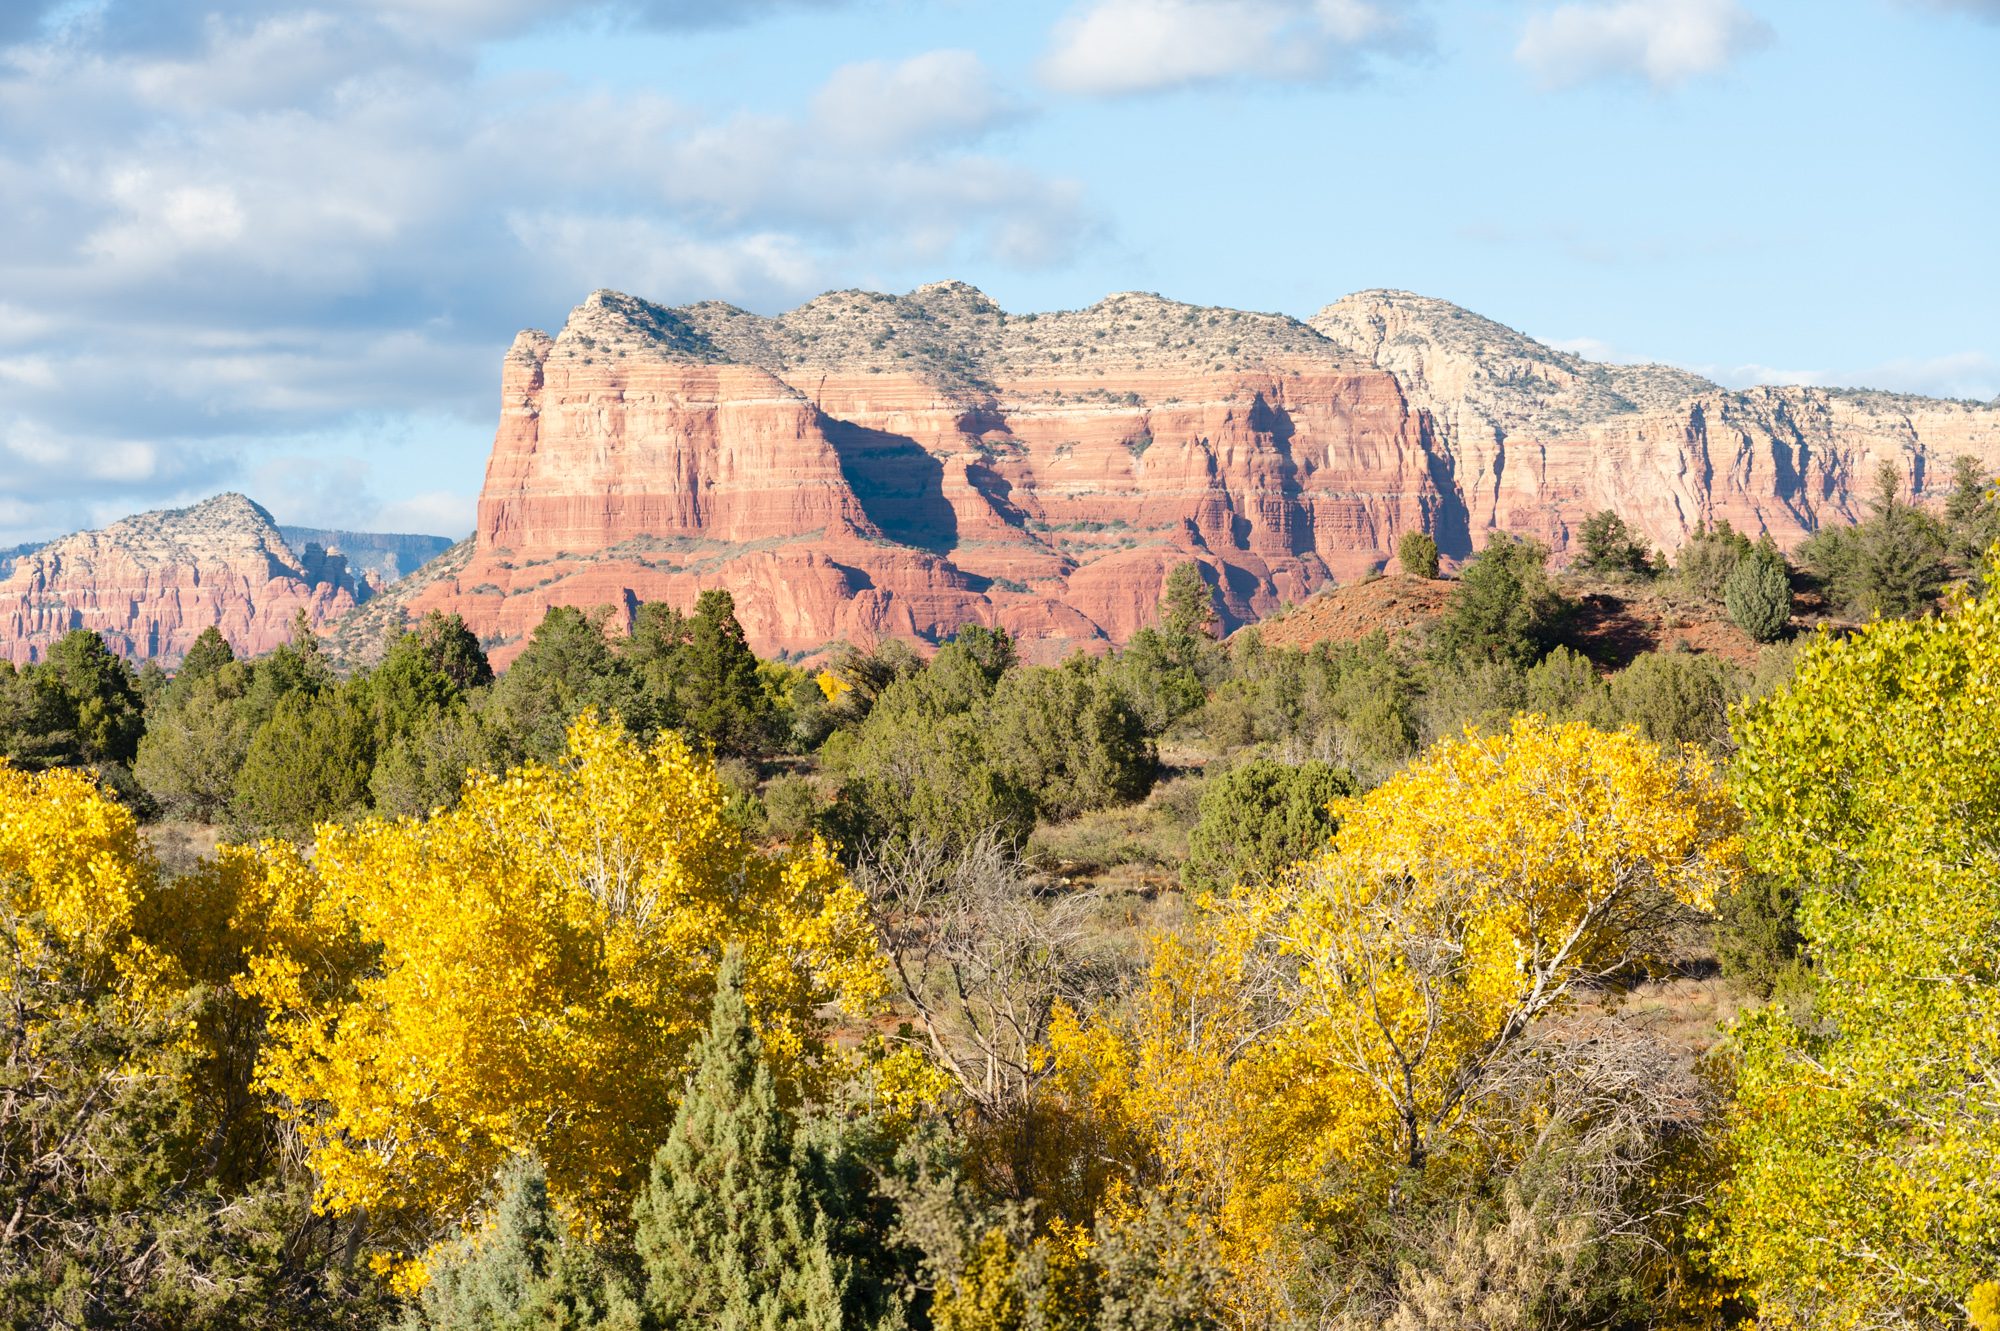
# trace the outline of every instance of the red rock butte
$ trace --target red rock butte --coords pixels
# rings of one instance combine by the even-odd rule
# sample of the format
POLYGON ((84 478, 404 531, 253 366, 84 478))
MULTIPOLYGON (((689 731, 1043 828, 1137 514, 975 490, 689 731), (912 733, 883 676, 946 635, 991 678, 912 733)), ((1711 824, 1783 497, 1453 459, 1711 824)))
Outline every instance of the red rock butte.
POLYGON ((1561 553, 1587 514, 1612 508, 1670 554, 1698 525, 1723 520, 1791 547, 1822 526, 1861 517, 1877 466, 1889 460, 1921 498, 1963 453, 2000 468, 2000 407, 1868 391, 1784 387, 1731 391, 1677 368, 1590 363, 1442 301, 1389 290, 1352 294, 1307 321, 1123 294, 1078 311, 1013 316, 967 285, 941 282, 901 296, 839 291, 771 319, 713 301, 672 309, 604 290, 589 296, 556 336, 523 331, 504 357, 500 419, 471 537, 373 599, 324 548, 293 555, 260 509, 238 495, 68 538, 22 559, 0 587, 6 656, 31 660, 67 628, 95 627, 127 655, 173 660, 211 622, 251 653, 276 645, 295 610, 328 624, 344 660, 370 660, 391 633, 432 609, 462 614, 504 665, 551 606, 608 607, 616 624, 649 599, 689 606, 702 588, 726 587, 758 652, 804 658, 841 639, 863 643, 892 635, 934 644, 969 622, 1008 628, 1034 660, 1118 644, 1151 619, 1166 573, 1185 560, 1201 565, 1229 629, 1388 562, 1403 532, 1429 530, 1449 560, 1466 559, 1496 530, 1536 536, 1561 553))
POLYGON ((1825 522, 1852 522, 1879 461, 1894 460, 1920 491, 1961 451, 2000 464, 2000 409, 1889 394, 1801 388, 1731 391, 1670 367, 1601 365, 1555 350, 1444 302, 1386 290, 1348 296, 1307 322, 1126 293, 1073 313, 1010 315, 968 285, 941 282, 900 297, 842 291, 772 319, 714 302, 670 309, 607 290, 589 296, 556 336, 524 331, 504 358, 501 417, 470 548, 393 600, 400 615, 457 611, 507 660, 551 605, 606 606, 623 618, 645 599, 689 604, 702 587, 727 587, 757 651, 795 656, 890 634, 934 643, 967 622, 1006 627, 1039 659, 1121 642, 1150 619, 1167 571, 1185 560, 1200 564, 1231 627, 1387 562, 1405 530, 1432 531, 1448 557, 1464 559, 1495 529, 1534 535, 1562 550, 1587 514, 1611 507, 1670 552, 1699 524, 1724 519, 1792 547, 1825 522))

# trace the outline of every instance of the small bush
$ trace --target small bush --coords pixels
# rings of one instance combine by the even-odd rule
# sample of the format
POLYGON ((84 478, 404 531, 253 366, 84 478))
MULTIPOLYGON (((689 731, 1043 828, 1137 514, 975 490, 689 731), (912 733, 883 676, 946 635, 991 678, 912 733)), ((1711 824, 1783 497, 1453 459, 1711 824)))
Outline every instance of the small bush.
POLYGON ((1359 791, 1350 773, 1323 763, 1309 762, 1296 767, 1258 759, 1211 780, 1202 794, 1199 822, 1191 834, 1184 878, 1191 891, 1221 891, 1247 879, 1268 876, 1326 846, 1338 826, 1328 806, 1359 791))
POLYGON ((1790 579, 1782 557, 1759 548, 1749 557, 1738 561, 1725 586, 1724 602, 1731 620, 1758 642, 1772 642, 1782 636, 1789 622, 1791 607, 1790 579))
POLYGON ((1405 575, 1428 580, 1437 578, 1440 570, 1440 553, 1435 539, 1429 534, 1418 529, 1404 533, 1398 544, 1398 561, 1405 575))

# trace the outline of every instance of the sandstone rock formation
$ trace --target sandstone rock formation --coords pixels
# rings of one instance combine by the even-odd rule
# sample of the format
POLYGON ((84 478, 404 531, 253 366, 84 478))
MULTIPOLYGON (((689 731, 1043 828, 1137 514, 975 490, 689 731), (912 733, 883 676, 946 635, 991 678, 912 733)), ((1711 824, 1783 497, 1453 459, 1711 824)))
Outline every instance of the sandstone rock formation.
POLYGON ((1561 549, 1585 514, 1614 507, 1669 551, 1697 524, 1723 517, 1792 546, 1823 523, 1853 519, 1877 461, 1894 460, 1923 492, 1962 450, 2000 466, 2000 410, 1884 394, 1786 388, 1731 392, 1680 370, 1591 364, 1439 301, 1384 290, 1347 297, 1311 320, 1182 305, 1145 293, 1113 296, 1084 311, 1010 316, 970 286, 942 282, 899 297, 842 291, 770 320, 714 301, 673 310, 602 290, 576 309, 557 336, 524 331, 504 359, 502 413, 470 547, 371 619, 372 634, 433 608, 461 612, 505 662, 550 605, 608 606, 621 617, 649 598, 687 604, 703 586, 728 586, 759 652, 799 654, 888 634, 935 641, 968 621, 1006 626, 1040 659, 1124 639, 1149 619, 1167 570, 1186 559, 1203 565, 1231 627, 1386 562, 1403 530, 1430 529, 1450 557, 1465 558, 1496 528, 1535 533, 1561 549))
POLYGON ((240 654, 266 651, 286 640, 294 614, 303 609, 316 626, 352 611, 361 595, 341 554, 314 542, 294 553, 265 510, 240 494, 223 494, 186 509, 146 513, 54 541, 20 557, 0 585, 0 655, 20 665, 37 660, 64 634, 76 628, 95 629, 118 653, 135 660, 177 661, 206 627, 217 626, 240 654))

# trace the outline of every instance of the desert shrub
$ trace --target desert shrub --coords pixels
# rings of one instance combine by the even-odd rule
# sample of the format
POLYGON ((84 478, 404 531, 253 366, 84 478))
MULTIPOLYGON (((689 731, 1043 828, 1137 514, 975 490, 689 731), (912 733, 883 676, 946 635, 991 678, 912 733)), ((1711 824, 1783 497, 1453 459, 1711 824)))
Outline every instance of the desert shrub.
POLYGON ((1758 642, 1771 642, 1782 636, 1789 622, 1791 607, 1790 577, 1782 556, 1773 549, 1760 548, 1739 561, 1724 586, 1724 602, 1732 622, 1758 642))
POLYGON ((1191 833, 1183 880, 1192 891, 1225 891, 1242 881, 1266 877, 1325 848, 1339 826, 1328 805, 1359 792, 1351 773, 1315 761, 1296 766, 1257 759, 1213 778, 1204 785, 1198 822, 1191 833))
POLYGON ((1607 687, 1592 662, 1568 647, 1558 647, 1526 673, 1523 680, 1522 703, 1524 709, 1556 719, 1576 719, 1597 722, 1606 717, 1609 697, 1607 687))
POLYGON ((1033 667, 1015 670, 1002 680, 985 712, 984 736, 995 768, 1018 786, 1032 793, 1041 815, 1055 819, 1144 797, 1157 770, 1157 756, 1140 717, 1109 670, 1098 659, 1078 655, 1058 669, 1033 667))
POLYGON ((1694 744, 1713 751, 1728 745, 1729 706, 1742 694, 1742 682, 1732 667, 1716 657, 1685 652, 1654 652, 1642 654, 1610 680, 1608 712, 1603 724, 1637 727, 1646 738, 1662 745, 1694 744))
POLYGON ((1616 512, 1606 509, 1593 514, 1584 520, 1578 534, 1579 551, 1572 561, 1571 568, 1576 571, 1615 577, 1651 577, 1654 571, 1649 548, 1616 512))
POLYGON ((247 666, 233 662, 173 681, 156 702, 140 745, 133 772, 150 797, 171 815, 210 824, 223 816, 235 794, 236 782, 250 745, 253 723, 244 699, 251 673, 247 666))
POLYGON ((1546 570, 1547 548, 1537 541, 1495 532, 1482 552, 1462 571, 1435 639, 1448 659, 1463 661, 1504 661, 1524 668, 1532 664, 1553 645, 1573 606, 1557 591, 1546 570))
POLYGON ((1399 565, 1406 575, 1427 580, 1437 578, 1440 570, 1440 553, 1436 541, 1429 533, 1419 530, 1412 530, 1403 534, 1398 543, 1397 552, 1399 565))
POLYGON ((1749 537, 1736 531, 1727 520, 1720 520, 1712 527, 1697 528, 1681 549, 1675 569, 1675 577, 1683 589, 1712 603, 1721 603, 1729 578, 1739 561, 1750 553, 1753 547, 1749 537))

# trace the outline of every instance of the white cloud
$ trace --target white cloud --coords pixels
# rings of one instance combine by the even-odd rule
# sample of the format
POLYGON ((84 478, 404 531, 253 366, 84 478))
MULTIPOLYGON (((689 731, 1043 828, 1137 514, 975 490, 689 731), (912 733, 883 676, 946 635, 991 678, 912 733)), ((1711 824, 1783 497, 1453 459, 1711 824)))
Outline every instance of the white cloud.
POLYGON ((1087 0, 1058 23, 1040 67, 1043 80, 1062 91, 1100 95, 1136 94, 1224 80, 1313 81, 1359 75, 1369 55, 1419 48, 1423 33, 1396 0, 1087 0))
POLYGON ((346 0, 271 19, 254 0, 107 0, 97 16, 125 15, 0 53, 0 360, 0 509, 30 502, 43 517, 31 530, 0 522, 0 544, 55 532, 104 507, 151 508, 209 483, 243 486, 270 459, 353 447, 361 418, 445 414, 456 461, 427 447, 414 470, 380 468, 365 512, 332 513, 344 486, 298 483, 288 519, 352 524, 406 492, 446 491, 459 474, 476 486, 490 429, 498 359, 516 328, 554 319, 595 286, 617 286, 666 302, 718 297, 765 309, 791 304, 854 272, 935 274, 977 259, 1029 266, 1063 261, 1092 233, 1077 188, 992 153, 985 140, 1019 111, 975 57, 955 50, 836 70, 797 114, 730 113, 655 94, 597 92, 536 72, 481 75, 462 36, 586 12, 632 22, 708 21, 694 2, 608 5, 552 0, 346 0))
POLYGON ((1569 87, 1604 78, 1639 78, 1659 89, 1670 89, 1725 69, 1738 58, 1771 43, 1773 31, 1738 0, 1616 0, 1612 3, 1567 3, 1530 17, 1515 54, 1545 88, 1569 87))
POLYGON ((1018 112, 1013 100, 1001 91, 977 56, 964 50, 939 50, 898 62, 868 60, 836 69, 812 101, 814 128, 828 131, 844 143, 874 148, 974 140, 1018 112))

